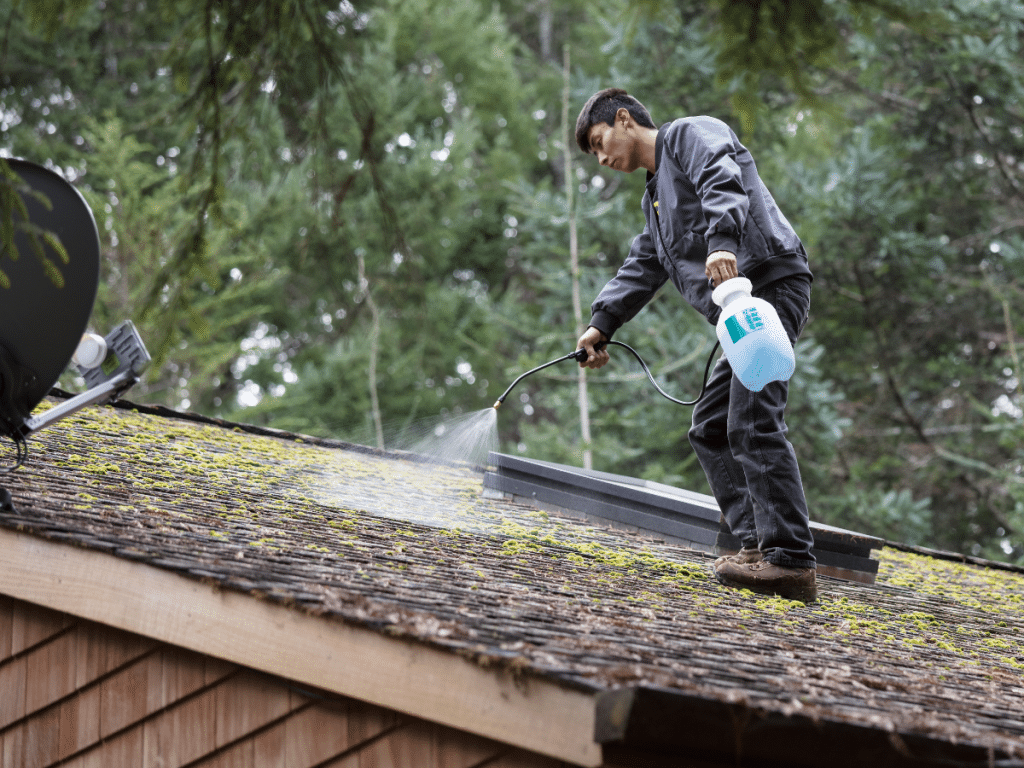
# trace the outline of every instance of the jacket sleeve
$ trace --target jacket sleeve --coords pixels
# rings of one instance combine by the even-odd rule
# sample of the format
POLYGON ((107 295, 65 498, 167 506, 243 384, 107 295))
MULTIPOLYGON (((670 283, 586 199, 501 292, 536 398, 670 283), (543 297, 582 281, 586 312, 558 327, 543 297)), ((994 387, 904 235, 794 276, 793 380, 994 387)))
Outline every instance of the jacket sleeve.
POLYGON ((593 303, 590 325, 598 329, 610 339, 616 330, 633 317, 649 302, 668 278, 668 274, 658 258, 649 227, 645 226, 643 232, 634 239, 629 254, 615 276, 606 284, 593 303))
POLYGON ((684 123, 681 130, 671 132, 671 151, 676 162, 693 185, 701 204, 707 227, 708 254, 721 249, 737 254, 740 240, 746 221, 749 208, 749 200, 743 184, 742 173, 736 159, 737 145, 734 134, 725 123, 711 117, 700 117, 684 123))

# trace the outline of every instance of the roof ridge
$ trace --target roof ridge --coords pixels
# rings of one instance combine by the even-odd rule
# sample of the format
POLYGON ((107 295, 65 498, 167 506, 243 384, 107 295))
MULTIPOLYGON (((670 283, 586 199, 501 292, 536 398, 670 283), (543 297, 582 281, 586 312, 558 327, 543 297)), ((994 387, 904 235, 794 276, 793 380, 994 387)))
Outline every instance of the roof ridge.
POLYGON ((894 549, 937 559, 976 565, 983 567, 1009 571, 1017 573, 1024 573, 1024 566, 1006 562, 982 558, 953 551, 936 549, 887 540, 885 540, 883 545, 894 549))

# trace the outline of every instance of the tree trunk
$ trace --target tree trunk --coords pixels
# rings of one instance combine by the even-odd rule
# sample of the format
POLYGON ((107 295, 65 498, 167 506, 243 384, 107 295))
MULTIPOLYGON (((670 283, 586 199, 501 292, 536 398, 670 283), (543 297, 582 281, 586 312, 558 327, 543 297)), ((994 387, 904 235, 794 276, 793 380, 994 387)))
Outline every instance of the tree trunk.
MULTIPOLYGON (((564 177, 566 200, 568 212, 569 240, 571 271, 572 303, 577 336, 582 335, 584 329, 580 289, 580 274, 574 188, 575 184, 572 162, 571 147, 571 132, 569 124, 570 78, 570 51, 567 43, 563 50, 563 94, 562 113, 564 156, 564 177)), ((593 463, 589 414, 589 402, 585 369, 578 367, 578 397, 581 427, 582 453, 583 468, 591 469, 593 463)))

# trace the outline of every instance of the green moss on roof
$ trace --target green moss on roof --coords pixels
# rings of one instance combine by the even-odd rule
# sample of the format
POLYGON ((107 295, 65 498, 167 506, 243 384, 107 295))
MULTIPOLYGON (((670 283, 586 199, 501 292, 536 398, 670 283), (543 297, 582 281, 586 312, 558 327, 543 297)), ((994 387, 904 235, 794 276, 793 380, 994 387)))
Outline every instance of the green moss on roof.
POLYGON ((1024 575, 886 549, 880 552, 878 582, 871 586, 821 578, 819 602, 811 606, 724 588, 711 577, 709 555, 639 536, 558 517, 513 501, 482 497, 482 476, 471 468, 437 465, 268 437, 156 416, 104 408, 87 410, 32 438, 29 462, 8 482, 21 512, 0 522, 110 550, 237 589, 476 654, 492 655, 566 678, 604 685, 644 681, 717 696, 736 694, 754 701, 784 695, 831 717, 883 718, 909 707, 932 712, 951 729, 965 707, 992 720, 1013 720, 1024 693, 1024 575))

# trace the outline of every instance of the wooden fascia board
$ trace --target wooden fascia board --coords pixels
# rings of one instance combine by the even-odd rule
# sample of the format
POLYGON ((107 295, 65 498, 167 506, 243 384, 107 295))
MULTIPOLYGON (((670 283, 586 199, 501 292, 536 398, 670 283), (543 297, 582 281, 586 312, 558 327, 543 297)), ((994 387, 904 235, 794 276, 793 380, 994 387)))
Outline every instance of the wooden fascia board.
POLYGON ((206 584, 145 564, 0 528, 0 593, 59 611, 479 735, 581 766, 600 766, 601 746, 594 741, 596 695, 536 678, 516 677, 505 671, 488 668, 450 652, 323 617, 316 617, 272 602, 206 584))

